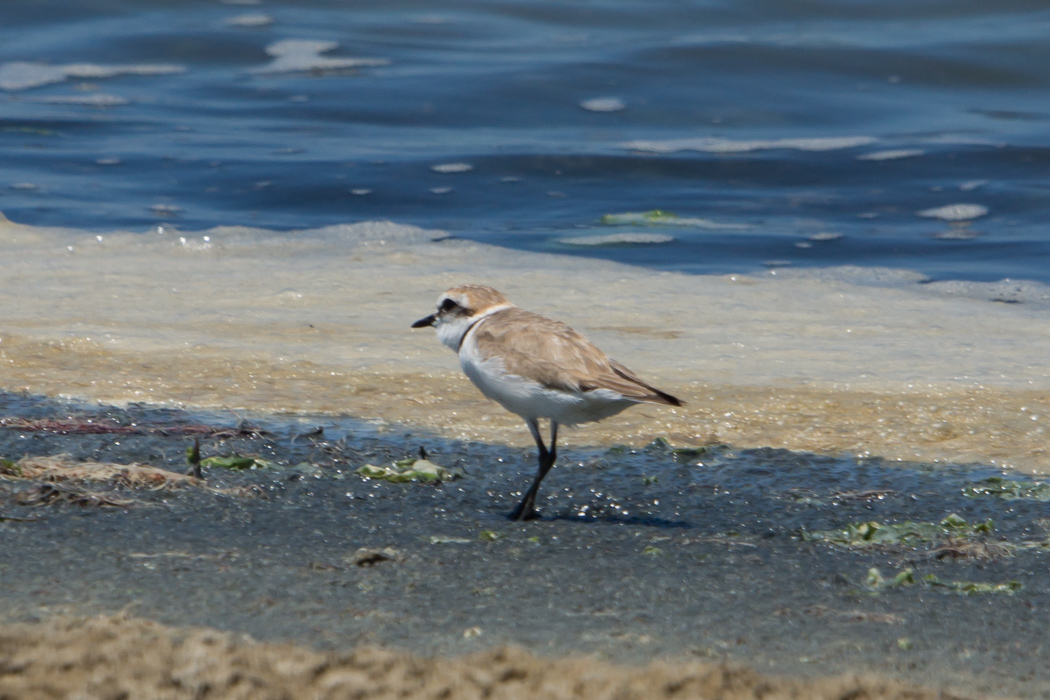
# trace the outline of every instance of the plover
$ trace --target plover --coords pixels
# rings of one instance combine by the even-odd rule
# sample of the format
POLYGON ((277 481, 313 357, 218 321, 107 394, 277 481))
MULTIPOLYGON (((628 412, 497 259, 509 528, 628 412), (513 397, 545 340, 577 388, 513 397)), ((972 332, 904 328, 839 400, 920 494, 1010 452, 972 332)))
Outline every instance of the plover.
POLYGON ((483 394, 524 419, 539 449, 539 469, 533 484, 510 516, 514 521, 535 518, 535 500, 541 482, 555 462, 558 425, 573 425, 595 421, 612 416, 637 403, 647 403, 682 406, 679 399, 647 384, 619 362, 610 358, 582 335, 565 324, 516 307, 494 288, 480 285, 464 285, 449 289, 439 297, 436 312, 412 324, 412 328, 434 326, 440 342, 459 354, 461 368, 483 394), (550 420, 550 445, 544 444, 538 422, 542 417, 550 420))

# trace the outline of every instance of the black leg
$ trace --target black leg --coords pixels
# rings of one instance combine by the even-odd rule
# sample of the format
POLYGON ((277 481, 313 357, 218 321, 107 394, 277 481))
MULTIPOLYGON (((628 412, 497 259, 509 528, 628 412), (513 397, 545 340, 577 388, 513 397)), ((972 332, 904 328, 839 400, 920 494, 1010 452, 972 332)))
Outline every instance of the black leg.
POLYGON ((522 500, 510 515, 511 520, 524 521, 536 518, 535 501, 540 483, 552 467, 556 458, 556 446, 558 425, 555 421, 551 420, 551 437, 550 450, 544 444, 539 432, 539 428, 536 420, 528 420, 527 423, 537 445, 539 451, 537 475, 532 485, 522 500))
POLYGON ((557 453, 556 448, 557 439, 559 424, 555 421, 551 419, 550 424, 551 432, 549 454, 550 452, 550 466, 552 467, 556 458, 557 453))

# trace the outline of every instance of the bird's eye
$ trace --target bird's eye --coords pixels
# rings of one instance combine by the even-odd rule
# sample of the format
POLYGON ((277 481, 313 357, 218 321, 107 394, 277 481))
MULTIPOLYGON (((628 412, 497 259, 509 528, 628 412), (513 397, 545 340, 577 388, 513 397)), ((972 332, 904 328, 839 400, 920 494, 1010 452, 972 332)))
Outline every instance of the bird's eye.
POLYGON ((439 310, 443 312, 447 312, 460 306, 456 302, 448 298, 445 298, 439 308, 439 310))

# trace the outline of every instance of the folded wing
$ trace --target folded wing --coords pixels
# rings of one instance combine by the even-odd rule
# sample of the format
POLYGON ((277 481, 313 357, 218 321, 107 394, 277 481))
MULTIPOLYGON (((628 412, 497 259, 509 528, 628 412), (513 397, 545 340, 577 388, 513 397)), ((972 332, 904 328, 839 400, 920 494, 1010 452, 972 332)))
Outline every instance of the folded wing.
POLYGON ((584 336, 565 324, 518 308, 511 308, 499 312, 486 319, 474 331, 474 341, 480 354, 485 357, 500 356, 508 373, 531 379, 553 389, 585 392, 605 389, 613 391, 632 401, 680 406, 682 401, 646 383, 623 365, 609 358, 584 336))

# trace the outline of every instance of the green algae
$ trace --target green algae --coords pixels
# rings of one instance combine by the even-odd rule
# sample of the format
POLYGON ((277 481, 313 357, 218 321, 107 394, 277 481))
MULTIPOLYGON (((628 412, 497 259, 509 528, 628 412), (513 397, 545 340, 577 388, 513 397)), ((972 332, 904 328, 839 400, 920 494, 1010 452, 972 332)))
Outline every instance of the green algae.
POLYGON ((913 569, 907 568, 896 574, 893 578, 889 579, 885 578, 877 568, 873 567, 869 569, 866 579, 866 585, 870 588, 879 590, 896 588, 907 585, 914 585, 916 582, 913 569))
POLYGON ((868 588, 877 591, 887 590, 916 585, 942 589, 964 595, 1002 594, 1011 595, 1023 589, 1023 584, 1015 580, 999 583, 944 580, 931 573, 919 578, 915 576, 913 568, 906 568, 899 572, 891 578, 884 577, 878 569, 873 567, 869 569, 865 582, 868 588))
POLYGON ((463 474, 462 470, 454 469, 448 469, 427 459, 410 458, 393 462, 388 466, 379 466, 366 464, 356 470, 356 473, 366 478, 384 480, 394 483, 416 482, 433 483, 452 480, 461 478, 463 474))
POLYGON ((633 225, 679 223, 679 218, 676 214, 662 210, 656 209, 644 212, 627 212, 615 214, 607 214, 602 216, 600 222, 605 225, 633 225))
POLYGON ((200 471, 201 467, 240 470, 270 468, 278 466, 275 462, 262 459, 252 455, 246 455, 238 453, 201 458, 199 439, 194 439, 193 444, 186 448, 186 462, 192 468, 192 472, 197 478, 201 477, 200 471))
POLYGON ((651 454, 669 454, 676 462, 686 463, 710 454, 714 450, 725 446, 717 444, 694 446, 677 446, 673 444, 665 437, 657 437, 642 449, 644 453, 651 454))
POLYGON ((274 462, 252 456, 235 453, 234 454, 223 456, 215 456, 201 459, 200 464, 202 467, 241 470, 271 468, 277 466, 274 462))
POLYGON ((999 594, 1011 595, 1023 589, 1023 584, 1014 580, 1003 583, 992 583, 961 581, 949 581, 941 580, 932 573, 922 577, 922 582, 929 586, 943 588, 964 595, 999 594))
POLYGON ((706 229, 717 229, 738 230, 750 228, 747 224, 729 223, 723 223, 703 218, 689 217, 681 217, 671 212, 658 209, 641 212, 624 212, 603 215, 600 220, 600 224, 608 226, 618 226, 622 225, 637 226, 667 226, 690 227, 706 229))
MULTIPOLYGON (((686 464, 700 458, 711 455, 716 450, 726 449, 726 445, 719 443, 695 446, 681 446, 672 444, 666 437, 657 437, 641 449, 642 453, 653 455, 668 455, 675 461, 682 464, 686 464)), ((639 450, 628 445, 620 444, 607 448, 605 454, 609 456, 636 454, 639 450)))
POLYGON ((969 497, 995 497, 1007 500, 1027 500, 1050 501, 1050 483, 1015 480, 1011 480, 1000 477, 990 477, 979 482, 963 487, 963 495, 969 497))
POLYGON ((22 468, 18 463, 11 460, 0 458, 0 475, 6 475, 18 477, 22 477, 22 468))
POLYGON ((426 540, 431 544, 470 544, 472 540, 465 538, 443 535, 430 535, 426 540))
POLYGON ((969 523, 956 514, 952 514, 937 523, 929 523, 908 521, 901 523, 881 523, 874 521, 851 524, 841 529, 818 531, 802 531, 801 538, 807 542, 824 542, 838 546, 857 548, 877 546, 913 546, 935 542, 949 537, 963 539, 989 534, 994 531, 994 524, 991 520, 969 523))

